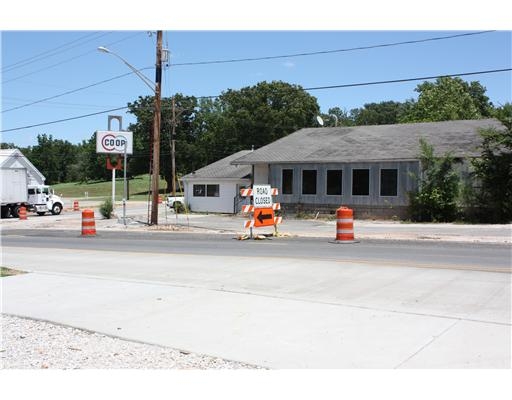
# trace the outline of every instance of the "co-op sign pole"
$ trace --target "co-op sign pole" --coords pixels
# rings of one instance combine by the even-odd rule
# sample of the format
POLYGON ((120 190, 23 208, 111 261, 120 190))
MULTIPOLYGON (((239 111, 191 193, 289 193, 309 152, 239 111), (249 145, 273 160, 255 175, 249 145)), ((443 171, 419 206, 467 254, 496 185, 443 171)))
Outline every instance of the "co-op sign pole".
MULTIPOLYGON (((121 155, 124 155, 124 180, 123 203, 123 220, 126 225, 126 208, 127 186, 126 181, 127 155, 133 154, 133 133, 125 131, 113 131, 110 130, 106 131, 96 131, 96 152, 109 155, 114 154, 118 154, 118 161, 120 161, 121 155)), ((115 167, 112 167, 112 175, 113 179, 112 188, 113 205, 115 206, 115 167)), ((106 165, 109 165, 108 160, 106 165)))

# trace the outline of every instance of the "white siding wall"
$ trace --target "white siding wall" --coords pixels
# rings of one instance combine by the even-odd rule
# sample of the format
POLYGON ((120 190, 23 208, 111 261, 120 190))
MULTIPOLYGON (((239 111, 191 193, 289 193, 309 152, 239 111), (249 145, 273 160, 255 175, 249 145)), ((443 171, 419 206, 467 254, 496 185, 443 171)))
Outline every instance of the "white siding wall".
POLYGON ((222 181, 218 180, 214 181, 200 180, 184 181, 185 195, 185 199, 192 212, 208 212, 233 213, 234 198, 237 194, 237 185, 247 183, 247 180, 233 181, 222 181), (219 185, 219 197, 193 197, 193 185, 202 184, 206 185, 217 184, 219 185))
POLYGON ((256 164, 258 165, 254 165, 254 184, 258 185, 259 184, 269 184, 269 165, 265 164, 256 164))

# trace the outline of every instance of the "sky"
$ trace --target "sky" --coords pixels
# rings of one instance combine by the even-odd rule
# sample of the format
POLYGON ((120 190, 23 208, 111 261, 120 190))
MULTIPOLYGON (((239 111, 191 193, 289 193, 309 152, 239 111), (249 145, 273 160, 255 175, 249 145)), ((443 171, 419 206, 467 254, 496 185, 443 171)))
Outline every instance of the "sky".
MULTIPOLYGON (((369 1, 349 5, 329 0, 317 0, 313 7, 300 8, 293 2, 263 0, 249 4, 227 0, 212 2, 196 1, 192 10, 187 4, 174 5, 167 12, 153 13, 154 9, 165 9, 167 2, 153 1, 155 7, 121 8, 115 3, 90 0, 88 6, 76 5, 76 9, 52 11, 53 0, 42 3, 28 0, 21 13, 13 3, 3 6, 5 18, 0 22, 1 140, 22 147, 37 145, 37 135, 46 134, 75 144, 90 139, 94 132, 108 129, 108 115, 122 115, 124 130, 136 120, 122 108, 140 96, 152 95, 156 54, 156 29, 163 29, 163 47, 169 50, 170 58, 163 71, 162 96, 169 97, 176 93, 193 96, 216 96, 229 89, 239 89, 265 81, 281 81, 299 85, 317 99, 322 114, 335 106, 347 111, 373 102, 417 100, 416 87, 428 77, 506 69, 512 66, 510 22, 504 22, 492 8, 447 6, 445 1, 433 0, 417 14, 404 0, 391 0, 386 3, 369 1), (147 77, 149 85, 131 71, 120 58, 147 77), (98 46, 104 46, 120 57, 98 51, 98 46), (367 84, 384 81, 408 79, 412 81, 379 84, 367 84), (327 86, 346 86, 321 89, 327 86)), ((467 81, 479 81, 487 90, 486 95, 497 106, 511 101, 511 71, 460 76, 467 81)), ((497 0, 488 0, 489 7, 497 0)))
MULTIPOLYGON (((169 66, 163 68, 162 97, 168 97, 176 93, 195 96, 216 96, 229 89, 238 89, 266 81, 283 81, 301 86, 317 99, 323 114, 333 107, 350 110, 368 103, 392 100, 401 102, 419 95, 414 89, 424 80, 406 82, 325 89, 314 89, 321 87, 376 82, 511 68, 511 31, 240 31, 163 31, 164 45, 170 52, 169 66), (183 65, 179 64, 271 57, 330 51, 349 50, 338 52, 213 64, 183 65), (350 49, 445 37, 478 32, 478 34, 436 40, 357 50, 350 49)), ((136 120, 123 110, 62 122, 10 131, 17 128, 82 116, 123 107, 141 96, 152 95, 152 90, 117 57, 96 50, 103 45, 120 56, 154 82, 155 77, 156 35, 143 31, 102 31, 2 31, 2 140, 23 147, 37 144, 37 135, 45 133, 54 137, 76 143, 89 139, 96 130, 106 130, 108 115, 123 115, 123 129, 136 120)), ((511 71, 461 77, 468 81, 478 80, 487 90, 487 95, 496 106, 511 101, 511 71)), ((119 129, 116 123, 111 129, 119 129)))

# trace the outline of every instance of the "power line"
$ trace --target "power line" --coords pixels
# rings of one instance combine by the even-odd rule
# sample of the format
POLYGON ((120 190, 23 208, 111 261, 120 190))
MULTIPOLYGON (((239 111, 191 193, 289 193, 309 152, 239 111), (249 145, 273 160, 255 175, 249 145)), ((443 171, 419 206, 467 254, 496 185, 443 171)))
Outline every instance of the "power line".
MULTIPOLYGON (((399 83, 431 79, 434 79, 446 77, 453 77, 475 75, 495 73, 512 71, 512 68, 506 68, 504 69, 500 69, 451 74, 447 74, 423 77, 399 79, 393 80, 379 81, 360 83, 355 83, 339 85, 321 86, 320 87, 304 88, 303 90, 309 91, 314 90, 320 90, 340 88, 354 87, 374 85, 380 84, 399 83)), ((53 121, 15 128, 0 130, 0 132, 9 132, 58 123, 84 118, 97 115, 104 114, 110 112, 126 109, 129 107, 121 107, 112 109, 89 114, 53 121)), ((197 99, 208 98, 215 98, 221 95, 216 96, 198 96, 197 99)))
MULTIPOLYGON (((39 72, 47 70, 64 64, 92 53, 98 51, 95 49, 70 58, 48 66, 26 74, 18 76, 1 82, 3 84, 9 83, 18 80, 27 76, 33 75, 39 72)), ((124 38, 107 44, 107 47, 129 39, 133 37, 141 34, 141 32, 137 33, 124 38)))
MULTIPOLYGON (((132 74, 135 72, 129 72, 124 74, 120 75, 98 82, 82 87, 75 89, 56 95, 45 98, 38 100, 25 104, 8 109, 2 111, 1 114, 11 111, 19 109, 50 100, 70 94, 83 90, 96 86, 118 79, 132 74)), ((151 69, 153 67, 146 67, 139 70, 151 69)))
MULTIPOLYGON (((270 56, 255 58, 235 59, 227 60, 205 61, 188 63, 170 64, 170 66, 203 65, 212 64, 231 63, 249 61, 265 60, 303 56, 310 56, 324 54, 328 54, 340 52, 344 52, 394 46, 408 44, 412 44, 433 41, 450 39, 455 38, 496 32, 491 30, 489 31, 475 32, 438 37, 407 41, 382 44, 344 49, 320 51, 305 53, 299 53, 286 55, 270 56)), ((3 113, 8 112, 53 99, 73 93, 126 76, 127 75, 121 75, 91 85, 65 92, 60 94, 8 109, 1 112, 3 113)), ((92 52, 91 51, 72 58, 60 63, 52 65, 25 75, 1 82, 4 84, 24 77, 61 64, 83 56, 92 52)), ((141 33, 139 33, 109 44, 110 45, 130 38, 141 33)), ((203 96, 200 98, 214 98, 218 96, 203 96)), ((140 69, 140 70, 150 69, 150 67, 140 69)), ((169 88, 171 88, 169 79, 169 88)), ((318 90, 314 88, 310 90, 318 90)))
POLYGON ((69 50, 75 47, 83 45, 83 44, 109 34, 113 32, 104 33, 96 38, 92 38, 84 42, 79 44, 74 43, 80 42, 85 39, 98 34, 102 32, 95 32, 86 35, 74 40, 61 45, 49 50, 39 53, 35 55, 6 66, 2 67, 2 73, 6 73, 13 69, 22 67, 24 66, 61 53, 69 50), (74 46, 68 47, 73 44, 75 44, 74 46))
POLYGON ((338 85, 325 86, 306 88, 303 89, 307 91, 341 88, 363 86, 377 85, 380 84, 397 83, 413 81, 425 80, 434 79, 445 77, 453 77, 474 75, 494 73, 512 71, 512 68, 506 68, 504 69, 500 69, 481 71, 464 73, 443 75, 427 76, 426 77, 410 78, 391 80, 369 82, 338 85))
POLYGON ((474 32, 468 33, 422 39, 373 45, 356 47, 343 49, 330 50, 311 52, 296 53, 283 55, 269 56, 235 59, 217 60, 193 62, 177 63, 170 63, 170 66, 181 66, 202 65, 215 64, 232 63, 256 61, 277 59, 328 54, 364 50, 412 44, 422 43, 432 41, 436 41, 483 34, 495 32, 493 29, 488 31, 474 32))
POLYGON ((120 108, 109 109, 111 110, 106 110, 94 113, 87 114, 69 118, 58 120, 42 123, 15 128, 3 130, 1 131, 0 132, 8 132, 36 127, 64 122, 70 121, 73 120, 85 118, 110 112, 117 111, 129 108, 127 107, 118 107, 120 108))

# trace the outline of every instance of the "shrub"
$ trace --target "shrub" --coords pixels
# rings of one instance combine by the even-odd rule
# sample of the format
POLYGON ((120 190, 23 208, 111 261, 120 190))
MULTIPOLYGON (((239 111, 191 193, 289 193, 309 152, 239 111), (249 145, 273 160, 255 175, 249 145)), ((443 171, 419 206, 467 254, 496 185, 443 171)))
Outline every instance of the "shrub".
POLYGON ((409 193, 410 201, 409 212, 412 220, 418 222, 448 222, 453 221, 457 218, 458 212, 457 200, 459 193, 459 177, 454 168, 455 161, 449 153, 440 158, 434 156, 433 147, 421 138, 420 142, 421 152, 420 158, 421 162, 421 175, 418 179, 419 187, 416 192, 409 193))
POLYGON ((112 217, 113 209, 113 204, 111 199, 110 198, 106 200, 100 205, 99 211, 104 218, 109 219, 112 217))

